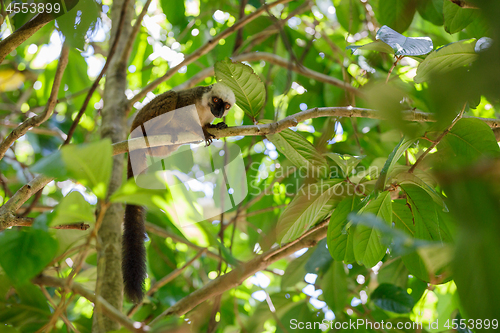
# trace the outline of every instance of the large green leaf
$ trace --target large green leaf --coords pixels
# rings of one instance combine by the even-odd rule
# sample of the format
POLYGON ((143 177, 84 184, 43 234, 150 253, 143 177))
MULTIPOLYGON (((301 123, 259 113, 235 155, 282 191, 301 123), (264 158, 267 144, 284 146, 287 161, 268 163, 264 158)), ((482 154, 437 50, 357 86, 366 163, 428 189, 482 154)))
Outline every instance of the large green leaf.
POLYGON ((250 66, 242 63, 234 62, 227 58, 218 62, 214 66, 215 74, 218 82, 223 83, 232 89, 235 95, 239 107, 252 119, 256 119, 256 118, 264 105, 266 93, 265 87, 259 77, 250 66))
POLYGON ((385 163, 377 180, 375 187, 375 191, 381 191, 385 188, 387 181, 387 176, 392 170, 396 165, 396 164, 399 159, 403 154, 417 139, 408 139, 403 137, 398 144, 389 155, 385 163))
POLYGON ((391 284, 384 283, 379 285, 373 292, 370 297, 378 307, 382 308, 382 309, 396 313, 408 313, 412 310, 415 303, 412 297, 407 293, 405 289, 391 284))
POLYGON ((451 238, 445 226, 439 224, 437 211, 434 202, 428 193, 419 186, 408 184, 401 185, 402 190, 406 193, 407 199, 407 203, 409 204, 413 217, 413 224, 415 227, 415 238, 419 239, 443 242, 449 241, 451 238))
POLYGON ((347 253, 352 252, 352 244, 348 242, 349 234, 353 232, 354 228, 346 228, 348 220, 347 219, 348 214, 355 210, 355 208, 359 202, 359 197, 353 196, 349 196, 342 200, 337 206, 333 212, 328 226, 327 241, 328 249, 333 259, 337 261, 343 261, 350 262, 349 258, 345 258, 347 253), (350 252, 348 248, 349 244, 351 247, 350 252))
POLYGON ((306 172, 307 177, 318 178, 327 178, 329 175, 329 167, 325 157, 320 154, 312 144, 299 134, 289 129, 287 129, 281 132, 267 136, 268 140, 272 142, 281 153, 294 165, 298 168, 301 173, 306 172))
POLYGON ((340 155, 342 154, 332 153, 326 153, 324 155, 330 158, 339 166, 345 178, 351 176, 351 173, 361 161, 361 159, 350 155, 348 154, 340 155))
POLYGON ((495 157, 500 156, 500 149, 498 145, 494 134, 490 127, 478 119, 464 118, 459 120, 445 137, 438 146, 440 157, 447 162, 453 161, 453 165, 463 165, 473 163, 482 158, 495 157))
POLYGON ((95 217, 94 210, 92 207, 84 198, 80 193, 76 191, 71 191, 68 195, 64 197, 58 205, 57 205, 55 210, 52 214, 53 217, 50 221, 50 225, 56 225, 67 224, 77 222, 95 222, 95 217))
POLYGON ((322 218, 324 218, 325 206, 332 206, 331 199, 337 193, 344 192, 343 182, 339 179, 334 179, 330 180, 324 180, 317 183, 309 184, 302 187, 294 198, 285 209, 279 218, 277 225, 277 240, 282 244, 293 240, 301 235, 322 218))
POLYGON ((86 38, 92 34, 93 34, 97 27, 97 23, 99 18, 99 11, 95 0, 79 0, 77 4, 69 11, 63 15, 57 18, 58 25, 66 40, 70 45, 79 49, 83 50, 86 42, 86 38))
POLYGON ((21 285, 41 272, 44 267, 51 261, 57 250, 58 245, 56 240, 52 238, 48 232, 38 229, 31 228, 23 230, 6 230, 0 233, 0 264, 7 275, 13 283, 21 285))
POLYGON ((450 1, 444 1, 443 11, 444 17, 444 28, 448 33, 453 34, 462 30, 466 28, 474 19, 475 14, 474 9, 463 8, 457 5, 450 1))
POLYGON ((416 11, 416 0, 378 0, 378 10, 375 10, 375 15, 378 22, 382 25, 386 25, 401 33, 408 29, 413 19, 414 15, 416 11))
POLYGON ((188 23, 188 21, 185 12, 186 8, 185 7, 184 1, 159 0, 163 11, 166 16, 168 21, 173 25, 178 27, 181 31, 185 29, 188 23))
POLYGON ((399 257, 397 259, 384 263, 378 273, 377 278, 378 283, 388 283, 404 288, 406 287, 408 279, 408 271, 403 262, 399 257))
POLYGON ((112 149, 110 139, 106 139, 88 144, 64 146, 61 150, 54 153, 38 161, 31 169, 33 172, 42 173, 55 178, 70 178, 78 181, 92 190, 97 197, 101 198, 105 198, 111 173, 112 163, 112 149))
MULTIPOLYGON (((364 265, 369 268, 374 266, 384 257, 387 247, 382 242, 382 236, 381 232, 378 228, 374 228, 363 225, 357 225, 354 235, 354 253, 357 262, 364 265)), ((388 192, 382 192, 377 198, 373 200, 360 210, 359 214, 367 213, 371 213, 387 222, 391 221, 391 211, 392 213, 390 193, 388 192)))
POLYGON ((339 4, 335 7, 336 11, 336 15, 340 24, 345 30, 351 34, 354 34, 358 32, 361 26, 361 16, 363 9, 360 2, 355 0, 341 0, 339 4))
POLYGON ((417 9, 420 15, 426 20, 434 24, 439 26, 443 25, 444 21, 443 12, 443 2, 446 0, 419 0, 417 5, 417 9))
POLYGON ((417 69, 417 74, 414 78, 415 83, 420 83, 429 80, 432 75, 439 75, 450 71, 451 70, 471 64, 478 56, 474 49, 476 43, 476 39, 469 39, 449 44, 430 53, 422 63, 421 62, 417 69))
POLYGON ((307 273, 305 269, 306 264, 313 253, 313 250, 308 250, 306 253, 290 262, 281 278, 281 291, 294 286, 299 282, 304 281, 304 278, 307 273))
POLYGON ((330 267, 327 271, 323 276, 320 283, 321 288, 323 291, 323 297, 325 301, 331 310, 335 312, 342 311, 346 304, 348 295, 347 274, 346 276, 345 268, 343 263, 339 261, 333 261, 330 267))

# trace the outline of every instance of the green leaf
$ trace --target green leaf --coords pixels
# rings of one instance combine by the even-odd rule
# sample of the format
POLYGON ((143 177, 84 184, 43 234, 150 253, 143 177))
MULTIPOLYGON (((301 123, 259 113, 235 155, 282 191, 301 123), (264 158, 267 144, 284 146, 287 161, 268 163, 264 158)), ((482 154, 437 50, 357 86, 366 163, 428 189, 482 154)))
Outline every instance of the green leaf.
POLYGON ((250 66, 242 63, 233 62, 228 57, 223 60, 218 62, 214 66, 215 74, 218 82, 225 84, 233 90, 239 107, 252 119, 256 119, 256 118, 264 105, 266 93, 265 87, 259 77, 250 66))
POLYGON ((105 198, 111 174, 112 162, 112 151, 111 142, 108 138, 94 143, 78 145, 68 145, 53 154, 43 158, 30 168, 32 172, 42 173, 55 178, 70 178, 78 181, 92 190, 97 197, 102 199, 105 198))
POLYGON ((471 164, 483 158, 492 158, 500 156, 500 149, 498 145, 494 134, 490 127, 479 119, 465 118, 461 118, 443 139, 437 147, 442 159, 448 162, 452 161, 452 165, 466 165, 471 164))
POLYGON ((47 231, 31 228, 24 230, 16 230, 12 229, 3 231, 0 235, 0 264, 11 281, 17 285, 21 285, 41 272, 44 268, 51 260, 55 254, 58 246, 57 241, 52 238, 47 231))
POLYGON ((320 154, 312 144, 299 134, 289 129, 286 129, 282 132, 266 136, 287 159, 300 170, 307 172, 307 177, 318 178, 327 178, 329 175, 329 167, 325 157, 320 154))
POLYGON ((337 261, 348 261, 345 255, 349 253, 348 245, 351 245, 351 253, 352 251, 352 243, 348 242, 349 233, 353 232, 355 228, 346 228, 348 220, 347 219, 348 214, 355 210, 355 208, 359 202, 359 197, 353 196, 349 196, 342 200, 338 205, 333 212, 328 226, 327 241, 328 249, 333 259, 337 261))
POLYGON ((417 67, 417 74, 414 78, 415 83, 421 83, 428 80, 433 76, 441 75, 450 71, 453 69, 459 68, 471 64, 478 56, 474 49, 476 43, 476 39, 471 39, 467 40, 464 40, 449 44, 438 49, 429 54, 423 62, 417 67))
POLYGON ((345 30, 351 34, 354 34, 358 32, 361 26, 362 21, 361 20, 362 7, 360 8, 361 4, 355 0, 341 0, 339 4, 335 6, 337 18, 340 24, 345 30))
POLYGON ((386 185, 387 181, 387 176, 392 170, 396 164, 399 159, 403 154, 417 139, 407 139, 403 137, 396 147, 393 150, 390 154, 383 167, 375 186, 375 191, 380 191, 384 189, 386 185))
POLYGON ((443 2, 446 0, 419 0, 417 3, 417 9, 420 15, 426 20, 434 24, 435 25, 439 26, 443 25, 444 21, 443 12, 443 2))
POLYGON ((452 238, 447 233, 447 232, 439 223, 435 204, 427 192, 418 186, 407 184, 401 185, 401 189, 406 193, 407 201, 413 215, 413 224, 415 227, 415 238, 425 240, 444 241, 448 241, 452 238))
POLYGON ((299 282, 304 281, 304 278, 307 273, 305 269, 305 264, 307 263, 313 252, 312 250, 308 250, 306 253, 290 262, 281 278, 281 290, 286 290, 284 289, 290 288, 294 286, 299 282))
POLYGON ((95 222, 95 216, 93 207, 85 200, 81 193, 77 191, 72 191, 65 197, 61 201, 56 207, 54 213, 54 217, 50 222, 49 226, 56 225, 67 224, 75 222, 95 222))
POLYGON ((66 40, 72 46, 83 51, 86 41, 86 39, 93 34, 97 27, 97 23, 99 18, 99 11, 96 2, 93 0, 79 0, 77 4, 69 11, 65 14, 57 18, 58 25, 66 40))
POLYGON ((375 304, 382 309, 396 313, 409 313, 413 308, 415 304, 413 298, 407 293, 405 289, 391 284, 384 284, 379 285, 371 295, 370 297, 375 304))
MULTIPOLYGON (((354 235, 354 253, 357 262, 364 265, 369 268, 374 266, 384 257, 387 247, 383 245, 381 240, 382 238, 381 231, 377 228, 368 227, 363 225, 357 225, 354 235)), ((390 194, 389 192, 383 192, 377 198, 373 200, 360 210, 359 214, 367 213, 371 213, 387 222, 391 221, 391 211, 392 213, 390 194)))
POLYGON ((406 37, 394 30, 389 27, 384 25, 377 31, 376 39, 382 41, 391 47, 394 51, 395 55, 401 55, 412 56, 425 55, 433 50, 433 45, 432 40, 428 37, 406 37))
POLYGON ((453 34, 462 30, 466 28, 474 19, 475 14, 473 9, 463 8, 457 5, 450 1, 444 1, 443 11, 444 17, 444 28, 448 33, 453 34))
POLYGON ((388 45, 384 42, 380 40, 377 40, 377 41, 370 43, 362 45, 350 45, 345 48, 351 50, 353 54, 357 54, 356 50, 361 50, 376 51, 386 53, 393 54, 394 52, 393 48, 388 45))
POLYGON ((412 0, 378 0, 378 10, 375 10, 375 15, 378 22, 382 25, 386 25, 391 27, 395 30, 401 33, 408 29, 413 19, 414 15, 416 11, 416 1, 412 0))
POLYGON ((173 25, 178 27, 180 31, 184 30, 187 26, 188 22, 185 12, 185 6, 184 1, 160 0, 160 2, 163 12, 166 16, 168 21, 173 25))
POLYGON ((317 183, 309 184, 302 187, 291 202, 285 209, 279 218, 277 224, 277 241, 281 244, 294 240, 301 235, 321 219, 325 217, 321 213, 327 205, 331 205, 330 199, 335 195, 337 191, 344 193, 343 182, 339 179, 334 179, 330 180, 324 180, 317 183))
POLYGON ((361 161, 363 159, 346 154, 343 155, 335 153, 326 153, 324 155, 332 159, 341 169, 344 175, 344 177, 348 177, 352 174, 351 173, 361 161))
POLYGON ((345 268, 343 263, 339 261, 333 261, 330 267, 324 275, 320 282, 320 286, 323 291, 323 297, 328 306, 333 312, 337 312, 342 311, 346 304, 347 303, 348 293, 347 274, 346 276, 345 268))
POLYGON ((401 258, 397 258, 397 259, 384 263, 380 269, 377 276, 377 281, 380 283, 387 283, 395 285, 405 289, 408 279, 408 271, 405 266, 401 258))
POLYGON ((126 183, 122 184, 122 186, 116 190, 110 198, 110 201, 116 203, 126 203, 145 206, 149 208, 155 208, 168 209, 168 186, 166 183, 165 179, 160 178, 155 172, 154 174, 141 175, 141 185, 150 184, 164 184, 166 188, 161 190, 157 189, 151 189, 138 186, 134 178, 128 179, 126 183))

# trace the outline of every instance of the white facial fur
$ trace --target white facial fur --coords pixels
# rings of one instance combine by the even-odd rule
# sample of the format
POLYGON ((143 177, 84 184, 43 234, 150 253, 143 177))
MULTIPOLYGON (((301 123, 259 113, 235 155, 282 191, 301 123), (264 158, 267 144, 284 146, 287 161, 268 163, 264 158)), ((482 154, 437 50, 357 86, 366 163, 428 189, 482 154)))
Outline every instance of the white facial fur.
MULTIPOLYGON (((221 99, 225 102, 229 103, 233 107, 236 101, 235 96, 233 92, 230 88, 225 85, 221 83, 217 83, 212 85, 212 89, 208 92, 203 95, 202 100, 202 106, 208 106, 209 101, 214 97, 221 99)), ((224 116, 228 113, 229 109, 225 111, 224 116)))

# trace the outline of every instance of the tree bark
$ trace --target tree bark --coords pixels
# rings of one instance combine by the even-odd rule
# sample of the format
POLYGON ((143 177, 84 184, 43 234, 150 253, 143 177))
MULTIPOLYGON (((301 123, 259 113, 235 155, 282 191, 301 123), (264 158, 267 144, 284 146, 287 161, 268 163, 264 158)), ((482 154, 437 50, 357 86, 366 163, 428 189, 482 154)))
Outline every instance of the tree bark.
MULTIPOLYGON (((121 204, 112 204, 107 210, 98 233, 97 252, 97 271, 96 294, 101 296, 110 304, 117 309, 121 309, 123 301, 123 288, 121 266, 121 245, 123 214, 123 208, 121 204)), ((116 53, 110 63, 110 67, 107 72, 103 97, 104 105, 102 112, 101 138, 110 138, 112 142, 119 142, 126 139, 127 129, 125 106, 127 101, 125 91, 127 87, 126 72, 126 63, 127 59, 121 60, 121 55, 132 30, 131 22, 134 11, 132 2, 128 1, 127 10, 124 23, 117 46, 116 53)), ((94 311, 92 332, 101 333, 119 329, 120 325, 103 314, 97 302, 94 311)), ((108 197, 121 185, 123 177, 124 156, 115 156, 113 160, 113 168, 108 193, 108 197)), ((115 0, 113 4, 111 14, 112 25, 110 47, 117 36, 117 29, 120 18, 121 9, 126 0, 115 0)))

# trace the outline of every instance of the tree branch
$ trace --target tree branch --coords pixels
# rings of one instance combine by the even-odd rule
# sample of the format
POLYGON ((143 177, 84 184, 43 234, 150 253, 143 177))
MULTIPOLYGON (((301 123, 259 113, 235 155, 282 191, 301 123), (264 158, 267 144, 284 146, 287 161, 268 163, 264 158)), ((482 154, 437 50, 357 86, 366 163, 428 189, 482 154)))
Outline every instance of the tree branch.
POLYGON ((474 5, 467 1, 461 0, 448 0, 455 4, 463 8, 478 9, 478 7, 474 5))
MULTIPOLYGON (((82 230, 86 230, 91 226, 88 224, 86 224, 82 222, 78 223, 74 223, 61 225, 52 226, 49 228, 58 229, 67 229, 82 230)), ((21 218, 17 218, 15 222, 8 226, 20 226, 29 227, 33 226, 34 218, 23 217, 21 218)))
MULTIPOLYGON (((265 52, 254 52, 250 53, 246 53, 232 57, 232 61, 246 61, 250 62, 255 61, 265 61, 293 71, 304 76, 311 78, 324 83, 327 83, 358 95, 362 95, 360 91, 354 87, 338 79, 312 70, 294 63, 274 54, 265 52)), ((214 75, 214 70, 212 66, 203 70, 182 84, 174 88, 174 90, 181 90, 193 87, 207 77, 214 75)))
MULTIPOLYGON (((211 129, 210 132, 217 138, 236 136, 258 136, 272 134, 280 132, 290 127, 297 126, 297 124, 305 120, 321 117, 335 117, 385 119, 381 113, 377 110, 351 107, 327 107, 310 109, 296 113, 276 122, 267 124, 251 125, 230 127, 219 130, 211 129)), ((148 147, 154 147, 164 145, 192 143, 192 135, 182 135, 182 133, 177 136, 177 140, 172 140, 172 136, 167 134, 148 137, 148 147)), ((130 145, 132 150, 146 148, 143 138, 136 138, 128 141, 124 141, 113 144, 113 155, 121 154, 127 152, 130 145)), ((436 122, 434 115, 416 110, 403 111, 403 119, 408 121, 425 122, 436 122)), ((471 117, 479 119, 487 124, 492 128, 500 128, 500 119, 494 119, 471 117)))
POLYGON ((53 82, 51 93, 44 111, 38 115, 31 117, 22 123, 10 133, 0 145, 0 160, 1 160, 11 145, 28 131, 32 127, 36 127, 47 120, 51 116, 57 101, 57 97, 62 77, 68 61, 68 57, 69 49, 67 45, 63 45, 53 82))
POLYGON ((189 55, 182 62, 168 70, 163 76, 153 81, 144 88, 129 101, 128 111, 132 108, 133 104, 137 102, 146 96, 146 94, 154 89, 160 84, 167 80, 177 73, 179 69, 192 63, 202 56, 206 54, 218 45, 219 40, 226 38, 245 25, 257 18, 267 10, 277 5, 291 1, 292 0, 278 0, 272 3, 263 5, 259 9, 237 21, 236 23, 208 41, 208 42, 189 55))
MULTIPOLYGON (((93 292, 88 290, 78 283, 73 282, 69 287, 71 291, 84 297, 92 303, 99 303, 104 313, 110 318, 118 322, 132 332, 147 332, 148 327, 137 322, 134 322, 129 319, 118 310, 108 303, 103 297, 99 296, 96 298, 93 292)), ((44 275, 40 275, 31 280, 33 283, 38 285, 55 287, 64 289, 68 287, 66 284, 66 280, 44 275)))
POLYGON ((25 24, 10 35, 0 42, 0 63, 2 63, 6 56, 13 51, 30 37, 37 31, 54 19, 54 16, 48 13, 44 12, 38 14, 25 24))
POLYGON ((463 116, 467 103, 463 105, 463 107, 459 114, 457 116, 452 122, 449 127, 446 128, 439 136, 428 148, 425 152, 422 153, 416 161, 410 168, 407 173, 413 173, 418 164, 428 155, 430 151, 436 147, 441 141, 450 131, 455 125, 463 116))
POLYGON ((64 145, 68 145, 81 118, 85 112, 89 102, 93 94, 97 88, 101 79, 104 75, 107 70, 116 51, 123 27, 124 27, 126 11, 128 0, 125 0, 120 13, 120 18, 114 40, 105 63, 100 73, 90 88, 82 105, 68 132, 67 137, 63 144, 64 145))
POLYGON ((236 267, 231 271, 213 280, 204 286, 179 301, 164 312, 151 322, 151 325, 159 321, 162 317, 174 315, 180 316, 191 310, 201 303, 222 293, 238 286, 255 273, 264 269, 273 263, 294 253, 302 248, 315 246, 320 240, 326 237, 329 219, 322 222, 308 232, 307 236, 302 236, 298 239, 280 248, 270 250, 263 254, 258 256, 251 260, 236 267))

